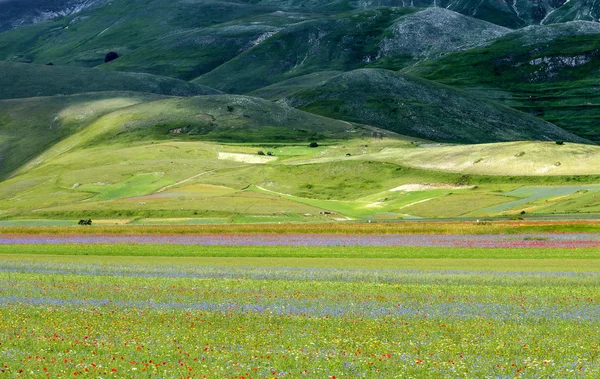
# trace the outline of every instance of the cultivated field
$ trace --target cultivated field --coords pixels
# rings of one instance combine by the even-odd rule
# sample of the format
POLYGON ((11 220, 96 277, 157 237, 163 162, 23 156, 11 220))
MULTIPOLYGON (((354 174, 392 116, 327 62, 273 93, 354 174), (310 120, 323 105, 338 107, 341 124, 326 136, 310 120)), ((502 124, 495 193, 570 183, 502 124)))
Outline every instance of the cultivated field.
POLYGON ((16 378, 72 377, 183 378, 431 378, 435 377, 470 378, 597 378, 600 374, 600 260, 597 224, 501 223, 490 225, 447 223, 384 225, 380 226, 349 224, 307 235, 313 225, 231 226, 166 226, 162 234, 150 233, 158 227, 91 227, 83 234, 73 234, 74 228, 4 228, 0 237, 0 372, 16 378))

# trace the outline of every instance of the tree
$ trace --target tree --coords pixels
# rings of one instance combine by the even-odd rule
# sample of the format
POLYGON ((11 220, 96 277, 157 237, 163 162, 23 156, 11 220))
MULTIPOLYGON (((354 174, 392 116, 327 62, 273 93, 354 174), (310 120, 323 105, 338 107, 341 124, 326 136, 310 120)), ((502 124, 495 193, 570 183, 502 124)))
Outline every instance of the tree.
POLYGON ((110 62, 119 58, 119 55, 115 52, 110 52, 106 54, 104 61, 106 63, 110 62))

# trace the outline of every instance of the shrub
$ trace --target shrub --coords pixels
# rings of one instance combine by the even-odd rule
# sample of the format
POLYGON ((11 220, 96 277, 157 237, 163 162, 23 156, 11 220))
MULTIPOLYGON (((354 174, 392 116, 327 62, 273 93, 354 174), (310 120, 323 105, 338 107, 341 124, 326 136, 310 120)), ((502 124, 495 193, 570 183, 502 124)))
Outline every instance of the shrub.
POLYGON ((309 145, 310 148, 314 148, 319 147, 319 144, 316 142, 311 142, 309 145))
POLYGON ((106 54, 104 61, 106 63, 110 62, 119 58, 119 55, 115 52, 110 52, 106 54))
POLYGON ((564 141, 560 140, 557 140, 556 143, 558 145, 564 145, 564 141))
POLYGON ((265 155, 264 151, 261 150, 257 152, 258 155, 263 156, 265 155))

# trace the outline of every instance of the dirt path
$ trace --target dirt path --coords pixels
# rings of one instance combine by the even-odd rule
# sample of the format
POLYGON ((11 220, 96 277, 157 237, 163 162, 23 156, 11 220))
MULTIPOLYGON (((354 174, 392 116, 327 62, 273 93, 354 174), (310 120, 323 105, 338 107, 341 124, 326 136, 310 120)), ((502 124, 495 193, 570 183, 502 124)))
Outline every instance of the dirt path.
POLYGON ((215 170, 209 170, 211 171, 206 171, 188 178, 184 180, 178 182, 164 187, 155 192, 156 193, 160 193, 166 191, 166 190, 171 188, 185 183, 193 180, 194 179, 207 174, 215 172, 215 170))

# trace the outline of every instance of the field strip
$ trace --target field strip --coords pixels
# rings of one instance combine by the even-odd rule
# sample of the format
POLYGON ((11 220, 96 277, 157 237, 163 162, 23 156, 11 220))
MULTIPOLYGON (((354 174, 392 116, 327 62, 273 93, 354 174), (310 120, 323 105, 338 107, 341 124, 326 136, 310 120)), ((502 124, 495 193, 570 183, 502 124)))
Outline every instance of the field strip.
POLYGON ((201 176, 212 173, 216 170, 210 170, 198 174, 181 181, 178 182, 164 187, 155 192, 160 193, 166 191, 166 190, 182 184, 186 183, 195 179, 201 176))
POLYGON ((452 258, 448 259, 360 258, 286 258, 254 257, 153 257, 131 256, 96 256, 22 255, 0 254, 0 261, 13 261, 38 263, 42 262, 86 264, 133 265, 171 265, 225 267, 261 267, 318 268, 342 268, 346 269, 393 270, 478 271, 501 272, 592 272, 600 273, 600 260, 594 259, 466 259, 452 258))
POLYGON ((600 253, 597 248, 562 249, 558 248, 459 248, 437 247, 343 246, 212 246, 166 245, 110 244, 87 245, 83 244, 57 244, 53 245, 0 245, 0 255, 23 256, 29 255, 42 256, 112 256, 116 259, 126 257, 144 257, 150 260, 156 257, 181 257, 198 258, 202 257, 223 258, 280 258, 284 259, 297 258, 336 259, 344 258, 357 259, 476 259, 485 260, 504 259, 518 261, 528 259, 543 261, 551 259, 572 260, 594 260, 600 262, 600 253))

